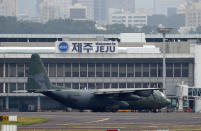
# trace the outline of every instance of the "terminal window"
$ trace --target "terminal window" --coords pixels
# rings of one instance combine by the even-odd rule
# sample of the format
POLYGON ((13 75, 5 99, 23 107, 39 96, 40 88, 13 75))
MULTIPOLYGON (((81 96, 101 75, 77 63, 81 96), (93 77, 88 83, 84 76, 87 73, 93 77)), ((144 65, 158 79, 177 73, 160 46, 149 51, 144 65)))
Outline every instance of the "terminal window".
POLYGON ((88 77, 95 77, 95 64, 88 64, 88 77))
POLYGON ((87 89, 87 83, 80 83, 80 88, 78 89, 87 89))
POLYGON ((49 76, 52 77, 56 77, 56 64, 52 63, 50 64, 49 65, 49 76))
POLYGON ((110 83, 104 83, 104 89, 106 89, 110 88, 110 83))
POLYGON ((0 83, 0 93, 4 93, 3 90, 3 83, 0 83))
POLYGON ((110 77, 110 64, 104 64, 104 77, 110 77))
POLYGON ((24 83, 17 83, 17 90, 25 90, 24 85, 24 83))
POLYGON ((135 77, 141 77, 142 75, 141 76, 142 69, 141 64, 135 64, 135 77))
POLYGON ((143 64, 143 77, 149 77, 149 64, 143 64))
POLYGON ((64 86, 67 88, 72 88, 71 85, 71 83, 64 83, 64 86))
POLYGON ((174 65, 174 77, 181 77, 181 64, 177 63, 175 64, 174 65))
MULTIPOLYGON (((49 63, 45 63, 44 65, 46 70, 49 77, 78 77, 85 78, 89 77, 93 78, 100 77, 126 78, 130 79, 132 77, 154 77, 152 78, 158 77, 162 77, 163 75, 163 67, 162 63, 127 63, 129 64, 123 63, 103 63, 105 64, 99 63, 49 63)), ((28 77, 29 65, 29 63, 6 63, 5 66, 5 77, 28 77)), ((188 77, 189 75, 189 69, 193 70, 189 67, 189 63, 167 63, 166 66, 166 76, 171 78, 174 77, 188 77)), ((0 63, 0 77, 3 77, 4 71, 4 65, 0 63)))
POLYGON ((188 77, 189 71, 189 64, 188 63, 184 63, 183 65, 182 63, 182 77, 188 77))
POLYGON ((127 77, 134 77, 134 64, 127 64, 127 77))
POLYGON ((87 77, 87 64, 80 64, 80 77, 87 77))
POLYGON ((166 76, 169 77, 173 77, 173 64, 171 63, 167 63, 166 66, 166 76))
POLYGON ((134 83, 127 83, 127 88, 134 88, 134 83))
POLYGON ((57 77, 63 77, 64 75, 64 70, 63 72, 64 68, 64 64, 60 63, 58 64, 57 65, 57 77))
POLYGON ((126 64, 119 64, 119 77, 126 77, 126 64))
POLYGON ((65 77, 71 77, 71 64, 65 64, 65 77))
POLYGON ((126 83, 119 83, 119 88, 126 88, 126 86, 127 88, 126 83))
POLYGON ((79 64, 72 64, 72 73, 73 77, 79 77, 79 64))
POLYGON ((96 77, 103 77, 103 64, 96 64, 96 77))
POLYGON ((0 63, 0 77, 3 77, 3 68, 4 68, 2 63, 1 65, 0 63))
POLYGON ((94 89, 96 88, 99 89, 103 87, 99 86, 101 87, 95 86, 95 83, 88 83, 88 89, 94 89))
POLYGON ((157 77, 157 64, 150 64, 150 77, 157 77))
MULTIPOLYGON (((96 83, 96 89, 102 89, 103 87, 103 83, 96 83)), ((110 86, 106 87, 109 88, 109 87, 110 86)))
POLYGON ((118 64, 111 64, 112 68, 111 69, 111 77, 118 77, 118 64))
POLYGON ((158 77, 162 77, 163 75, 163 65, 162 64, 158 64, 158 77))

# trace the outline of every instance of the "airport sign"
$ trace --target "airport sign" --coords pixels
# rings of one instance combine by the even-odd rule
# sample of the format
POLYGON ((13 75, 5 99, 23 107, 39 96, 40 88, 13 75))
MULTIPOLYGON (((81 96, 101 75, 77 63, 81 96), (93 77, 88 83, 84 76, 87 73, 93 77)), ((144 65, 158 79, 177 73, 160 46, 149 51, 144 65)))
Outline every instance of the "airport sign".
POLYGON ((69 48, 68 43, 66 42, 60 42, 58 45, 58 47, 59 51, 63 52, 67 52, 69 48))
POLYGON ((61 41, 57 41, 56 43, 55 41, 56 53, 118 53, 118 43, 113 41, 100 41, 102 42, 98 41, 71 41, 67 42, 61 41))

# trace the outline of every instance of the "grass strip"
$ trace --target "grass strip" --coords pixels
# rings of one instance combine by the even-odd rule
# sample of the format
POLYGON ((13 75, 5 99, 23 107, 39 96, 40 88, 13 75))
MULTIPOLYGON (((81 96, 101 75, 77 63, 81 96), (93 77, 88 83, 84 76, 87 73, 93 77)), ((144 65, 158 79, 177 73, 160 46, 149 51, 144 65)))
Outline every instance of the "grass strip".
POLYGON ((18 117, 18 121, 16 122, 4 122, 6 121, 0 122, 0 125, 7 124, 11 124, 20 126, 23 125, 30 125, 34 124, 43 123, 48 121, 49 120, 45 118, 41 118, 29 117, 18 117))

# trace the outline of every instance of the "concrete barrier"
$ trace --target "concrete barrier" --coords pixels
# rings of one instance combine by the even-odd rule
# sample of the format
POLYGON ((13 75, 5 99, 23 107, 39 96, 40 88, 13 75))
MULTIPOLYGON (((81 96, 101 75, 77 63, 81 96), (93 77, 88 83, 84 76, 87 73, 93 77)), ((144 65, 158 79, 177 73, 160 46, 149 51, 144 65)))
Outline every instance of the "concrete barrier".
POLYGON ((2 125, 1 127, 1 131, 17 131, 17 125, 2 125))
POLYGON ((17 116, 9 116, 9 121, 12 122, 17 122, 17 116))

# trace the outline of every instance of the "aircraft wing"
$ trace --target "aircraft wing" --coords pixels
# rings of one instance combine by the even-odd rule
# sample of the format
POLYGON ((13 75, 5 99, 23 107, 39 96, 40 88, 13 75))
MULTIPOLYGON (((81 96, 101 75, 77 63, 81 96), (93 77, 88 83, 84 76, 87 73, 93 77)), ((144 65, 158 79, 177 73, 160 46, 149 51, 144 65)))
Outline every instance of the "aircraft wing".
POLYGON ((104 95, 109 94, 107 95, 112 94, 121 94, 134 93, 136 91, 150 91, 157 90, 161 90, 161 88, 131 88, 133 89, 127 88, 123 88, 125 89, 98 89, 93 93, 96 95, 101 95, 106 94, 104 95))

